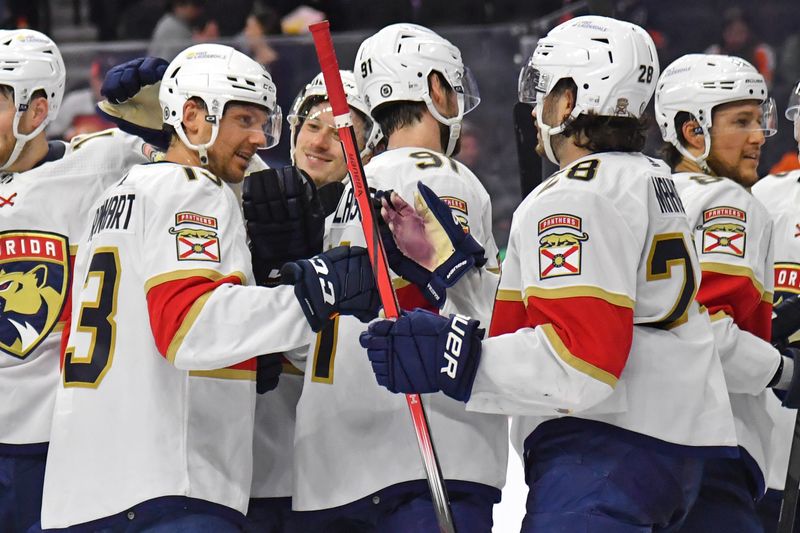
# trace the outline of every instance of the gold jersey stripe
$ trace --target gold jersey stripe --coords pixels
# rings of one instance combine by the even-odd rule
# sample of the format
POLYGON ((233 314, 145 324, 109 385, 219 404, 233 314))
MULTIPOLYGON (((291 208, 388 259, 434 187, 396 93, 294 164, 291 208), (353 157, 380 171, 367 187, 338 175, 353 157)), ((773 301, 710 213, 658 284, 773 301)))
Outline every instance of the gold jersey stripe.
POLYGON ((517 290, 505 289, 498 289, 496 296, 496 300, 503 301, 518 302, 522 302, 522 296, 521 292, 517 290))
POLYGON ((595 366, 588 362, 572 354, 569 351, 550 323, 547 323, 540 326, 559 357, 570 366, 581 372, 586 374, 595 379, 609 385, 612 389, 616 386, 618 379, 612 374, 595 366))
POLYGON ((635 303, 633 299, 623 294, 615 293, 593 286, 572 286, 559 288, 547 289, 532 286, 525 289, 525 300, 531 297, 535 297, 543 299, 556 299, 576 297, 592 297, 600 299, 618 307, 633 308, 635 303))
POLYGON ((192 305, 189 311, 182 322, 169 345, 167 352, 167 358, 170 363, 174 363, 175 357, 185 337, 193 325, 203 307, 212 294, 212 290, 201 295, 192 305))
POLYGON ((764 295, 766 292, 763 285, 756 279, 752 269, 747 267, 731 265, 723 263, 702 262, 700 265, 702 271, 734 276, 745 277, 749 279, 759 294, 764 295))
POLYGON ((720 310, 715 313, 709 317, 712 323, 730 316, 722 310, 720 310))
POLYGON ((232 276, 238 277, 243 285, 247 282, 244 273, 238 271, 227 274, 224 274, 212 269, 190 269, 188 270, 181 270, 163 273, 148 279, 145 283, 145 293, 148 293, 153 287, 166 282, 185 279, 192 277, 202 277, 211 281, 215 281, 232 276))
POLYGON ((193 377, 202 377, 223 379, 246 380, 252 381, 256 380, 256 371, 252 370, 236 369, 226 368, 226 369, 195 371, 190 371, 189 375, 193 377))

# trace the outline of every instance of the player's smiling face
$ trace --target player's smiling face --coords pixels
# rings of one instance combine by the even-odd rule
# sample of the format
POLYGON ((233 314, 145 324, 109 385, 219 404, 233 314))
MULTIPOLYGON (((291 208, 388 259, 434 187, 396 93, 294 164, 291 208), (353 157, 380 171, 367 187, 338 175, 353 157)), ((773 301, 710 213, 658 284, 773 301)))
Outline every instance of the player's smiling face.
POLYGON ((709 166, 718 175, 730 178, 746 187, 752 186, 759 178, 757 170, 761 152, 761 147, 766 140, 762 126, 763 113, 759 101, 749 100, 720 105, 713 110, 713 125, 711 129, 711 149, 707 160, 709 166))
MULTIPOLYGON (((323 101, 311 108, 300 124, 295 143, 294 157, 296 166, 304 171, 313 179, 317 186, 327 183, 343 180, 347 173, 347 167, 339 137, 333 121, 333 115, 328 101, 323 101)), ((362 120, 352 111, 357 138, 360 143, 364 136, 364 125, 362 120)), ((360 144, 358 149, 364 149, 360 144)))
POLYGON ((219 130, 217 138, 209 150, 209 170, 226 181, 232 183, 238 183, 242 181, 249 162, 259 148, 265 147, 267 142, 265 132, 269 117, 266 109, 254 105, 233 103, 227 106, 219 124, 219 130))

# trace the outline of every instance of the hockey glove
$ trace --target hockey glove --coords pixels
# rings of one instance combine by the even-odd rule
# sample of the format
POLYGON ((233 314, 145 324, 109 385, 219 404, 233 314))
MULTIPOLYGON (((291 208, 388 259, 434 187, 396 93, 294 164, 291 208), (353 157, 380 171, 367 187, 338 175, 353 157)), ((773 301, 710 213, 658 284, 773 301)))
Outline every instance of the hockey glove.
POLYGON ((283 367, 282 362, 284 357, 279 353, 275 353, 258 356, 257 359, 256 389, 258 394, 263 394, 276 388, 279 382, 279 378, 283 367))
POLYGON ((295 294, 311 328, 318 333, 331 318, 337 314, 354 316, 363 322, 368 322, 377 316, 380 306, 380 298, 376 286, 372 269, 366 249, 361 247, 339 246, 308 259, 286 263, 281 270, 281 283, 294 285, 295 294))
POLYGON ((485 331, 479 327, 479 321, 460 315, 452 315, 448 318, 418 309, 404 313, 395 320, 374 321, 360 337, 361 346, 366 348, 378 383, 394 393, 428 393, 441 391, 448 396, 459 401, 467 402, 470 397, 481 354, 481 342, 485 331))
POLYGON ((446 289, 453 286, 470 268, 483 266, 486 262, 483 248, 458 221, 449 206, 429 188, 419 181, 415 200, 416 210, 395 193, 379 195, 382 200, 382 216, 388 224, 390 232, 383 230, 381 234, 390 267, 399 275, 418 286, 426 298, 434 305, 441 308, 446 300, 446 289))
POLYGON ((168 65, 168 61, 155 57, 141 57, 113 67, 107 74, 101 88, 101 94, 107 99, 98 103, 100 114, 112 121, 122 130, 140 137, 149 143, 161 148, 167 148, 170 139, 162 130, 162 113, 158 96, 161 79, 168 65))
POLYGON ((787 295, 778 304, 773 307, 772 332, 772 338, 773 344, 779 347, 787 345, 789 336, 790 337, 800 329, 800 296, 796 295, 787 295))
POLYGON ((245 178, 243 186, 243 209, 246 220, 256 282, 261 285, 273 285, 278 283, 280 266, 289 261, 308 258, 322 252, 325 217, 334 210, 344 187, 341 183, 328 184, 318 192, 313 182, 304 172, 293 166, 277 169, 267 169, 250 174, 245 178))

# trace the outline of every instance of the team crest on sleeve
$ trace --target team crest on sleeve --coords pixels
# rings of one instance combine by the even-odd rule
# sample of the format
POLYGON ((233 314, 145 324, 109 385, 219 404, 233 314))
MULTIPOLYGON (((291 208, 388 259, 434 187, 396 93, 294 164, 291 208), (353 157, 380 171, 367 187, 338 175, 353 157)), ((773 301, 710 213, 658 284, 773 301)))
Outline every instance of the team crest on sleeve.
POLYGON ((468 219, 468 212, 467 203, 463 200, 459 198, 451 196, 443 196, 439 198, 449 206, 455 219, 462 227, 465 233, 469 233, 470 229, 468 219))
POLYGON ((169 233, 175 235, 176 241, 177 257, 178 261, 203 261, 220 262, 220 252, 219 237, 217 231, 218 223, 216 218, 190 212, 180 212, 175 214, 175 226, 169 229, 169 233))
POLYGON ((582 231, 582 222, 580 217, 568 214, 555 214, 542 219, 538 223, 539 245, 539 263, 540 279, 581 274, 581 255, 583 242, 588 240, 588 234, 582 231))
POLYGON ((14 357, 24 359, 52 332, 59 320, 67 296, 69 269, 69 247, 66 237, 57 234, 33 231, 0 233, 0 350, 14 357))
POLYGON ((733 207, 721 206, 703 211, 703 242, 702 253, 707 254, 716 253, 744 257, 746 249, 746 229, 744 225, 746 221, 746 212, 733 207))

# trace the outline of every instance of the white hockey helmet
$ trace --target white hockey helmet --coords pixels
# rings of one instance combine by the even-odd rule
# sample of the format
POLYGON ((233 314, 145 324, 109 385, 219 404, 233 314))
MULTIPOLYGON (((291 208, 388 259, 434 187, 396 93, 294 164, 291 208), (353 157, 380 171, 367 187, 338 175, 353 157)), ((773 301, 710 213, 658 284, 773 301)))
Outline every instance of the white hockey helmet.
POLYGON ((775 135, 775 105, 773 99, 769 98, 766 83, 763 77, 750 63, 739 57, 709 54, 688 54, 679 58, 667 67, 658 81, 655 104, 656 118, 664 140, 672 144, 685 157, 695 162, 706 172, 710 171, 706 163, 711 147, 710 130, 713 126, 712 121, 714 107, 726 103, 747 100, 756 100, 762 103, 763 115, 761 127, 765 136, 775 135), (698 157, 693 156, 682 144, 675 124, 675 117, 680 112, 689 113, 699 124, 703 131, 705 142, 705 151, 698 157))
POLYGON ((570 122, 582 114, 637 118, 641 116, 652 96, 659 73, 659 63, 656 49, 652 39, 645 30, 631 23, 599 16, 582 16, 570 20, 557 26, 541 39, 528 62, 520 72, 518 89, 520 101, 536 105, 537 126, 542 135, 544 147, 548 157, 554 164, 559 164, 551 146, 551 136, 561 133, 570 122), (543 122, 543 101, 559 81, 570 77, 577 86, 576 102, 570 116, 562 124, 551 126, 543 122))
MULTIPOLYGON (((383 137, 379 125, 372 118, 369 113, 369 109, 358 91, 353 72, 348 70, 340 70, 343 87, 348 104, 351 108, 359 111, 365 120, 364 147, 360 153, 362 158, 372 153, 377 145, 383 137)), ((291 110, 287 118, 291 128, 290 149, 290 154, 293 162, 297 136, 303 120, 307 119, 310 108, 309 102, 316 97, 320 101, 327 100, 327 92, 322 73, 320 73, 299 92, 292 105, 291 110)))
POLYGON ((169 65, 163 76, 159 92, 159 98, 163 114, 164 123, 172 126, 183 143, 199 153, 201 164, 206 165, 208 161, 207 151, 214 143, 218 134, 220 121, 227 103, 234 102, 257 105, 266 108, 269 118, 264 127, 266 142, 260 149, 270 148, 279 142, 282 123, 282 112, 276 101, 276 89, 269 73, 258 63, 244 54, 228 46, 216 44, 200 44, 188 48, 180 53, 169 65), (190 143, 182 126, 183 106, 192 97, 198 97, 205 103, 207 110, 206 120, 212 124, 211 138, 207 143, 198 145, 190 143))
POLYGON ((389 25, 364 41, 357 52, 354 70, 359 92, 363 95, 371 111, 386 103, 404 101, 424 102, 432 115, 437 121, 449 128, 449 140, 445 152, 447 156, 451 155, 459 138, 463 116, 477 106, 480 101, 477 85, 470 71, 463 64, 459 49, 448 41, 429 29, 415 24, 403 23, 389 25), (454 90, 457 98, 458 111, 455 117, 444 117, 434 105, 429 92, 428 77, 433 70, 439 72, 454 90))
POLYGON ((790 95, 789 100, 785 114, 786 118, 794 122, 794 139, 798 142, 800 148, 800 80, 794 86, 790 95))
POLYGON ((0 31, 0 84, 10 87, 13 91, 13 97, 16 113, 13 122, 13 134, 16 140, 14 148, 0 170, 4 170, 15 163, 27 142, 37 136, 57 115, 63 98, 65 87, 65 66, 58 47, 48 36, 30 29, 0 31), (48 102, 48 115, 38 127, 28 134, 23 134, 18 130, 20 117, 27 110, 33 94, 39 90, 45 91, 48 102))

